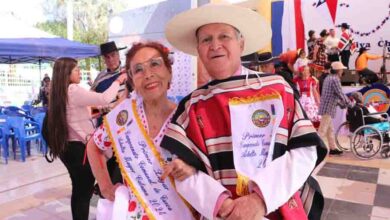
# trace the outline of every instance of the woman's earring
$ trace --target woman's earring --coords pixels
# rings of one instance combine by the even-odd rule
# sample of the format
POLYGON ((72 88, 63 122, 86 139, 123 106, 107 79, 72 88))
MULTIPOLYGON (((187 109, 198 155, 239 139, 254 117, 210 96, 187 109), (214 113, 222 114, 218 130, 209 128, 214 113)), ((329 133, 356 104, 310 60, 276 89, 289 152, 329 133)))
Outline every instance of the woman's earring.
POLYGON ((168 85, 168 90, 169 90, 171 86, 171 82, 169 80, 168 85))

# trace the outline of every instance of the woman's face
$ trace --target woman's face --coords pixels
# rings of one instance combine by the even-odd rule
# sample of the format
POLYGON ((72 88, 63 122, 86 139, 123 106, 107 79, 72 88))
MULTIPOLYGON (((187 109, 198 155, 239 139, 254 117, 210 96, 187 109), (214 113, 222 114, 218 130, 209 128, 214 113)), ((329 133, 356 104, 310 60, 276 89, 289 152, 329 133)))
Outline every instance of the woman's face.
POLYGON ((81 79, 81 74, 80 69, 78 65, 76 65, 72 70, 70 76, 70 83, 72 83, 79 84, 81 79))
POLYGON ((158 50, 148 47, 146 47, 139 50, 134 56, 130 62, 131 74, 135 90, 142 96, 145 101, 155 100, 167 95, 167 91, 172 77, 172 75, 169 70, 166 66, 162 57, 158 50))

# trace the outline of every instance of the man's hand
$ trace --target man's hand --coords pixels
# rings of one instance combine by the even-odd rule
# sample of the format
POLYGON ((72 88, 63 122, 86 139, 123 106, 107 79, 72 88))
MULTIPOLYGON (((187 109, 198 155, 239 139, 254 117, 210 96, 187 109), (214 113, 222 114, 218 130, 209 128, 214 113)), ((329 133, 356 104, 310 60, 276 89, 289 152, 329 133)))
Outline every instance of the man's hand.
POLYGON ((218 216, 224 219, 225 218, 230 215, 230 214, 233 210, 234 206, 234 203, 232 199, 230 198, 226 198, 228 199, 225 199, 220 208, 218 212, 218 216))
POLYGON ((230 215, 225 219, 227 220, 256 220, 261 219, 264 217, 265 213, 265 204, 264 202, 257 193, 252 193, 248 195, 240 197, 234 200, 234 208, 230 215))
POLYGON ((114 185, 111 184, 104 187, 100 187, 101 193, 105 199, 107 199, 111 201, 114 201, 115 199, 115 192, 117 188, 121 185, 122 185, 121 183, 117 183, 114 185))
POLYGON ((163 180, 169 175, 170 175, 175 179, 182 181, 184 180, 195 173, 196 172, 195 168, 192 167, 183 162, 182 160, 178 159, 174 159, 173 161, 164 166, 163 171, 164 171, 161 177, 162 181, 163 180))

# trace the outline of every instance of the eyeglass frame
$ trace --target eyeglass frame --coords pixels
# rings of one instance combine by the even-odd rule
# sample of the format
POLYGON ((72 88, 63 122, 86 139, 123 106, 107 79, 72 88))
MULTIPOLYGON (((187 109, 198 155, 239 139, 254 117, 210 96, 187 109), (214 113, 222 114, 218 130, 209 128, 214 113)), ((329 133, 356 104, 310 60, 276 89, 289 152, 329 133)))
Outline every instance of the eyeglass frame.
MULTIPOLYGON (((157 60, 161 61, 160 65, 155 68, 161 68, 165 63, 164 58, 161 56, 157 56, 159 57, 153 57, 146 61, 141 63, 137 63, 133 66, 141 65, 143 67, 143 71, 142 73, 145 73, 145 64, 149 63, 150 64, 146 67, 150 69, 149 70, 154 68, 151 65, 152 61, 156 61, 157 60)), ((133 73, 131 65, 130 67, 127 71, 128 75, 132 77, 136 76, 134 75, 139 75, 140 73, 133 73)))

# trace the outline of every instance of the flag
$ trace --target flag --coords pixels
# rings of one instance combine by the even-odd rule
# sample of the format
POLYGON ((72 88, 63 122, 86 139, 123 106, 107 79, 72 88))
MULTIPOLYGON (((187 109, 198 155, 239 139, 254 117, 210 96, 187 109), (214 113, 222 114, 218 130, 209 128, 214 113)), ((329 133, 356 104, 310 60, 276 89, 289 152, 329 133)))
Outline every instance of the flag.
POLYGON ((304 26, 302 18, 301 4, 302 4, 301 0, 285 0, 283 7, 282 30, 282 39, 283 51, 291 50, 295 50, 298 48, 304 48, 304 26))
MULTIPOLYGON (((336 11, 337 7, 333 7, 333 4, 338 1, 332 0, 306 0, 302 2, 301 8, 302 12, 302 16, 306 34, 304 38, 308 39, 308 34, 307 34, 310 30, 314 30, 318 38, 320 32, 324 29, 328 30, 335 27, 334 20, 336 15, 336 11)), ((307 50, 307 46, 305 43, 305 47, 307 50)))

